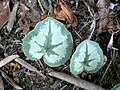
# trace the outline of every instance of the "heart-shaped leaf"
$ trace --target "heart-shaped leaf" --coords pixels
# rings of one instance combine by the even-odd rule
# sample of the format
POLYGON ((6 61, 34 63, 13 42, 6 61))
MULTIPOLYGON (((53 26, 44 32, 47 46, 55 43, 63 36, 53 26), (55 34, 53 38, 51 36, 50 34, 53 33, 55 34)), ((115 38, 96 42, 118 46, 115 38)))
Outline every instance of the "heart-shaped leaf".
POLYGON ((93 41, 89 40, 84 40, 84 41, 80 43, 76 49, 76 50, 72 56, 70 66, 70 71, 74 74, 76 75, 82 73, 80 72, 85 71, 89 73, 94 73, 98 71, 103 65, 104 59, 103 53, 101 49, 97 43, 93 41))
POLYGON ((111 90, 120 90, 120 82, 119 84, 115 85, 111 90))
POLYGON ((65 28, 64 24, 63 24, 60 22, 56 20, 51 17, 48 17, 48 18, 38 23, 37 24, 34 29, 35 30, 33 30, 27 34, 23 40, 23 50, 25 54, 29 59, 34 60, 38 60, 42 58, 43 57, 44 62, 48 65, 52 67, 56 67, 65 63, 70 57, 72 52, 73 42, 72 36, 70 32, 65 28))

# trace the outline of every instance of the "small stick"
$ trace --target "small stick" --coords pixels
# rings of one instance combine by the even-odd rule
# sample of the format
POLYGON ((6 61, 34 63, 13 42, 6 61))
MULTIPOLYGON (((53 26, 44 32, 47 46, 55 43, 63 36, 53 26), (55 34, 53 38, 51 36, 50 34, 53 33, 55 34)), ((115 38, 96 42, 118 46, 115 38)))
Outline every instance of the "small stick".
POLYGON ((75 85, 84 89, 89 90, 105 90, 105 89, 92 83, 86 81, 81 79, 76 78, 67 74, 60 72, 53 71, 48 73, 49 75, 57 78, 65 81, 75 85))
POLYGON ((96 26, 96 21, 93 13, 91 12, 94 10, 91 9, 89 4, 88 4, 83 0, 84 4, 87 6, 89 13, 90 11, 90 16, 93 17, 93 21, 91 25, 90 30, 92 30, 92 31, 88 39, 92 39, 91 38, 95 30, 96 26))
POLYGON ((92 22, 90 30, 92 30, 91 34, 90 34, 89 38, 90 40, 94 32, 96 27, 96 22, 94 18, 93 20, 93 24, 92 22))
POLYGON ((39 5, 44 15, 45 12, 42 5, 40 0, 38 0, 39 5))
POLYGON ((18 55, 13 55, 9 56, 4 59, 0 61, 0 68, 13 60, 19 57, 18 55))
POLYGON ((111 57, 112 57, 112 58, 105 71, 100 81, 101 82, 102 82, 110 66, 115 59, 116 59, 116 55, 115 54, 116 50, 114 49, 113 48, 113 53, 111 57))
POLYGON ((14 60, 26 68, 32 71, 37 73, 45 79, 47 77, 45 75, 40 72, 42 71, 39 71, 34 67, 22 59, 21 58, 17 58, 14 60))
POLYGON ((7 29, 10 33, 13 27, 14 22, 16 18, 16 14, 19 3, 18 1, 14 6, 9 18, 8 24, 7 25, 7 29))
POLYGON ((74 31, 76 34, 80 39, 80 40, 84 40, 83 39, 79 34, 78 32, 74 30, 74 31))
POLYGON ((102 82, 109 68, 113 61, 114 60, 111 60, 106 69, 100 81, 101 82, 102 82))

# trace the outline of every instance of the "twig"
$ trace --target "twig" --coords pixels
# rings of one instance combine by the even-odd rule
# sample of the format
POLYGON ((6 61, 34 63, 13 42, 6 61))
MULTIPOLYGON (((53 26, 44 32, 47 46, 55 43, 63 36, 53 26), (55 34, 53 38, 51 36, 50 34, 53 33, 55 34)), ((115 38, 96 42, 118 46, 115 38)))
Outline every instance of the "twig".
POLYGON ((10 33, 13 27, 14 22, 16 17, 17 7, 18 9, 19 2, 17 2, 14 6, 9 18, 9 20, 7 25, 7 29, 10 33))
POLYGON ((116 50, 113 49, 113 51, 112 58, 105 71, 100 81, 101 83, 104 78, 110 66, 115 59, 116 58, 115 53, 116 50))
POLYGON ((91 25, 90 30, 92 30, 92 31, 88 39, 92 39, 91 38, 95 30, 96 26, 96 21, 97 20, 93 19, 93 23, 91 25))
POLYGON ((20 58, 16 58, 15 61, 17 62, 28 69, 32 71, 37 73, 45 79, 47 77, 44 75, 34 67, 25 61, 20 58))
POLYGON ((84 4, 87 6, 89 13, 90 11, 90 16, 93 17, 93 21, 91 25, 90 30, 92 30, 92 31, 88 39, 92 39, 91 38, 95 30, 96 26, 96 21, 94 15, 92 11, 93 11, 90 7, 90 5, 88 4, 83 0, 84 4))
POLYGON ((83 26, 79 29, 78 33, 80 33, 83 29, 84 28, 92 22, 93 21, 87 21, 89 22, 85 22, 84 25, 85 26, 83 26))
POLYGON ((48 0, 49 4, 49 12, 52 13, 53 11, 52 3, 51 0, 48 0))
POLYGON ((87 90, 105 90, 105 89, 92 83, 86 81, 81 79, 76 78, 67 74, 60 72, 52 71, 48 73, 49 75, 57 78, 65 81, 75 85, 79 87, 83 88, 87 90))
POLYGON ((108 65, 100 81, 101 82, 102 82, 109 68, 113 61, 113 58, 108 65))
POLYGON ((42 5, 40 0, 38 0, 39 5, 44 15, 45 12, 42 5))
POLYGON ((64 89, 68 86, 66 85, 64 85, 60 90, 66 90, 64 89))
POLYGON ((83 39, 76 30, 74 30, 75 34, 81 39, 79 40, 83 40, 83 39))
POLYGON ((90 16, 94 17, 94 16, 91 10, 90 5, 83 0, 82 0, 88 9, 89 13, 90 11, 90 16))
POLYGON ((4 59, 0 61, 0 68, 6 64, 10 62, 16 58, 20 57, 17 55, 12 55, 10 56, 9 56, 4 59))

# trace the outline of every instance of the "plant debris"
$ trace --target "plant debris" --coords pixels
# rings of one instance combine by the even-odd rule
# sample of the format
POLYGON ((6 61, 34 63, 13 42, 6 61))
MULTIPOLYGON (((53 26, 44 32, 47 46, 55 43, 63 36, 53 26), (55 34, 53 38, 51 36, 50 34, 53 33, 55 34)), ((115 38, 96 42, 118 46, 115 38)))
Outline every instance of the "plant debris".
POLYGON ((0 3, 0 73, 1 71, 0 80, 0 90, 14 90, 18 89, 29 90, 53 90, 51 89, 59 90, 82 90, 81 88, 87 89, 89 90, 97 86, 99 89, 103 89, 109 90, 114 86, 119 83, 120 77, 120 20, 120 0, 2 0, 0 3), (45 64, 43 60, 34 61, 30 61, 24 54, 22 50, 23 46, 23 39, 26 35, 28 33, 33 30, 36 24, 40 21, 44 19, 49 16, 63 23, 72 35, 74 46, 73 44, 72 54, 74 53, 77 46, 84 40, 88 38, 98 43, 107 59, 107 60, 103 67, 97 72, 93 74, 88 73, 84 71, 79 75, 72 77, 73 76, 70 72, 69 65, 71 60, 68 60, 65 64, 58 67, 50 67, 45 64), (84 83, 80 84, 75 82, 79 81, 79 77, 84 83), (73 80, 74 77, 78 78, 73 80))

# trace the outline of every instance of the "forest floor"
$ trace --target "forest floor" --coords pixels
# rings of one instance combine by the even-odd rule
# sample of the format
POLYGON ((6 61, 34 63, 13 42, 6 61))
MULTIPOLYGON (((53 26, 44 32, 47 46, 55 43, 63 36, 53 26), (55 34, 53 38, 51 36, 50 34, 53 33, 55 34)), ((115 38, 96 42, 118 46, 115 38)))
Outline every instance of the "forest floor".
POLYGON ((46 18, 48 15, 60 21, 65 24, 66 28, 72 33, 74 45, 73 53, 80 42, 86 39, 90 36, 93 21, 97 22, 94 26, 95 30, 91 38, 92 40, 97 42, 101 47, 106 58, 106 64, 96 73, 91 74, 83 72, 77 76, 84 80, 97 85, 103 88, 108 90, 112 88, 112 87, 120 82, 120 26, 120 1, 118 0, 62 0, 41 0, 42 7, 41 8, 37 0, 1 0, 0 3, 0 61, 8 59, 0 65, 1 69, 0 70, 1 74, 0 77, 0 90, 16 90, 20 89, 27 90, 85 90, 73 84, 67 82, 58 78, 53 77, 49 75, 49 71, 57 71, 68 74, 68 75, 73 76, 70 72, 69 67, 69 60, 65 64, 58 67, 52 68, 46 65, 42 60, 36 61, 32 61, 27 58, 24 54, 22 50, 22 41, 25 36, 29 31, 33 30, 36 24, 40 21, 46 18), (22 62, 18 61, 23 59, 24 63, 22 62), (12 59, 9 59, 11 55, 12 59), (113 37, 111 36, 115 33, 113 37), (45 76, 47 78, 42 78, 45 76), (18 58, 19 60, 15 60, 18 58), (37 71, 41 71, 40 73, 37 71), (43 11, 42 9, 43 6, 43 11))

